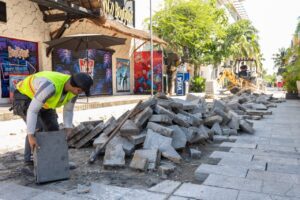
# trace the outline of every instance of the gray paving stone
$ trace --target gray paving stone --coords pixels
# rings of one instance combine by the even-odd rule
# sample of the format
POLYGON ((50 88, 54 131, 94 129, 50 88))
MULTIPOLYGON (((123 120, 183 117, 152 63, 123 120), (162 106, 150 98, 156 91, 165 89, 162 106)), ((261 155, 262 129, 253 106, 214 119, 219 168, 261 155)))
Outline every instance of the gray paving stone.
POLYGON ((149 191, 156 192, 164 193, 169 194, 175 191, 181 184, 182 183, 178 181, 166 180, 148 189, 149 191))
POLYGON ((267 194, 252 192, 242 191, 241 190, 237 199, 238 200, 292 200, 288 197, 284 197, 282 196, 272 195, 267 194))
POLYGON ((290 174, 273 172, 258 170, 249 170, 246 178, 253 179, 262 180, 272 182, 283 182, 296 184, 300 184, 300 176, 295 174, 290 174))
POLYGON ((294 184, 290 189, 290 190, 285 193, 286 196, 296 197, 300 197, 300 185, 298 184, 294 184))
POLYGON ((244 178, 234 177, 225 176, 221 175, 210 174, 203 184, 205 185, 219 187, 232 189, 243 190, 247 191, 260 192, 262 187, 263 181, 259 180, 252 180, 244 178))
POLYGON ((275 145, 268 145, 258 144, 257 149, 260 150, 273 151, 278 152, 276 151, 281 152, 289 152, 287 153, 291 152, 295 153, 296 152, 296 148, 292 147, 288 147, 275 145))
POLYGON ((212 165, 206 164, 202 164, 196 169, 195 174, 195 179, 202 181, 206 174, 214 174, 227 176, 240 177, 242 178, 247 176, 246 175, 248 170, 246 167, 238 166, 219 165, 212 165))
POLYGON ((176 149, 180 149, 185 148, 187 140, 186 135, 179 126, 175 125, 171 126, 168 127, 173 130, 172 139, 172 146, 176 149))
POLYGON ((32 200, 89 200, 88 198, 78 197, 71 195, 73 196, 69 195, 66 195, 55 192, 49 191, 45 191, 29 199, 32 200))
POLYGON ((167 200, 190 200, 188 198, 176 196, 172 196, 167 200))
POLYGON ((77 194, 77 189, 67 191, 67 194, 78 196, 83 198, 98 199, 96 200, 120 199, 127 193, 132 191, 132 190, 128 188, 124 188, 115 186, 107 185, 92 182, 90 188, 90 192, 85 194, 77 194))
POLYGON ((154 122, 167 124, 171 125, 172 123, 172 119, 167 115, 163 114, 157 115, 155 114, 154 116, 153 114, 149 120, 150 122, 154 122))
POLYGON ((215 158, 229 158, 235 160, 247 161, 251 161, 253 156, 254 155, 248 154, 233 153, 229 152, 215 151, 210 155, 210 157, 215 158))
POLYGON ((26 187, 10 182, 1 182, 0 185, 0 199, 7 200, 26 200, 31 198, 43 192, 42 190, 34 189, 35 188, 26 187))
POLYGON ((125 122, 120 129, 120 133, 122 136, 135 135, 139 134, 140 132, 139 128, 136 125, 132 120, 126 120, 125 122))
POLYGON ((34 153, 34 172, 37 183, 40 183, 65 179, 68 179, 70 175, 69 168, 68 149, 68 145, 66 139, 65 131, 54 131, 50 132, 39 132, 35 134, 37 142, 40 148, 37 149, 34 153))
POLYGON ((256 161, 262 161, 276 163, 280 164, 295 165, 299 165, 299 160, 295 158, 284 158, 276 156, 267 155, 263 156, 259 155, 254 155, 253 160, 256 161))
POLYGON ((104 157, 103 164, 104 166, 117 167, 121 167, 125 165, 125 153, 123 149, 122 144, 118 144, 116 145, 112 144, 108 144, 105 151, 105 155, 104 157))
POLYGON ((138 127, 142 127, 146 122, 152 115, 153 111, 150 107, 145 108, 147 109, 142 110, 142 112, 141 112, 135 117, 134 122, 138 127))
POLYGON ((226 200, 234 200, 237 198, 238 194, 238 190, 229 189, 214 187, 210 186, 200 185, 188 183, 184 183, 174 194, 175 195, 185 197, 198 199, 205 200, 221 200, 219 199, 226 200))
POLYGON ((264 181, 263 183, 262 190, 261 192, 269 194, 277 195, 281 195, 285 196, 286 193, 292 189, 293 185, 296 185, 292 183, 282 182, 274 182, 264 181))
POLYGON ((239 160, 228 158, 222 158, 218 164, 218 165, 222 165, 237 166, 242 166, 248 169, 254 169, 265 170, 266 168, 266 162, 262 161, 247 161, 239 160))
POLYGON ((300 175, 300 165, 291 165, 283 164, 271 163, 272 162, 268 163, 268 166, 267 171, 274 172, 285 173, 296 174, 300 175))
POLYGON ((152 170, 156 169, 158 164, 159 164, 161 156, 158 150, 159 149, 140 149, 135 151, 134 156, 137 156, 141 158, 147 159, 147 169, 152 170))
POLYGON ((244 148, 255 149, 257 145, 255 144, 238 143, 228 142, 224 142, 219 146, 224 147, 231 147, 244 148))
POLYGON ((174 130, 168 127, 163 126, 157 123, 152 122, 148 122, 147 127, 148 129, 152 129, 155 132, 160 134, 164 136, 171 137, 172 137, 174 130))
POLYGON ((214 123, 211 129, 212 130, 213 130, 215 135, 220 135, 220 137, 223 133, 221 128, 219 124, 220 123, 214 123))
POLYGON ((131 189, 131 190, 123 195, 119 200, 142 200, 140 199, 147 200, 165 200, 167 196, 166 194, 157 193, 151 192, 147 192, 149 191, 143 190, 131 189))

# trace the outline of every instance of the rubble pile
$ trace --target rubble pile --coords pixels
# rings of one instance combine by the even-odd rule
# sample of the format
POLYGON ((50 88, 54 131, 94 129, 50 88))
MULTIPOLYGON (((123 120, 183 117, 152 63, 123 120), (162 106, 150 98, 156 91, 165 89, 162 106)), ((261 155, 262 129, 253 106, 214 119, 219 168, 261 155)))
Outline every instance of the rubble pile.
MULTIPOLYGON (((248 91, 242 91, 236 95, 220 100, 214 100, 213 103, 207 103, 205 99, 188 93, 186 100, 174 98, 170 98, 163 94, 159 94, 137 105, 134 110, 136 112, 128 111, 116 120, 113 116, 105 122, 93 123, 82 123, 75 127, 68 141, 70 147, 81 148, 92 144, 95 148, 94 155, 98 155, 100 150, 104 155, 103 166, 125 166, 125 156, 132 158, 129 167, 140 170, 150 170, 157 169, 167 172, 173 167, 166 164, 160 164, 161 157, 165 158, 175 163, 180 163, 182 159, 180 152, 191 144, 198 143, 204 144, 209 141, 212 141, 214 135, 238 135, 239 132, 253 134, 254 132, 253 124, 247 119, 253 119, 257 120, 273 113, 267 109, 276 106, 281 100, 265 94, 253 94, 248 91), (106 144, 104 149, 99 148, 106 144)), ((201 158, 201 152, 195 149, 189 149, 190 156, 193 158, 201 158)))

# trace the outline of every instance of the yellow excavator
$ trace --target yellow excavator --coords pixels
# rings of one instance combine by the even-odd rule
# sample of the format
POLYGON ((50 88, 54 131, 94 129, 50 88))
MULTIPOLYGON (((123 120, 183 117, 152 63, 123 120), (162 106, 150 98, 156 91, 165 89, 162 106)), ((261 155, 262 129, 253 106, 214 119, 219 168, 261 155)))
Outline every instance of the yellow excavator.
POLYGON ((232 71, 228 69, 224 69, 222 73, 221 71, 219 78, 218 79, 218 83, 223 86, 227 86, 226 87, 231 93, 235 94, 241 90, 242 89, 247 89, 256 90, 257 88, 256 84, 254 84, 254 80, 255 78, 250 76, 245 73, 241 73, 237 75, 232 72, 232 71))

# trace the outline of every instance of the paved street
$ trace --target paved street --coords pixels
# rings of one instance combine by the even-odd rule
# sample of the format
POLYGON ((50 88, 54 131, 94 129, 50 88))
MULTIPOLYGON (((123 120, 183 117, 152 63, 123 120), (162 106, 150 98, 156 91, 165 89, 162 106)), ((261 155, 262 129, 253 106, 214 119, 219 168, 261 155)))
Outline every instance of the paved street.
MULTIPOLYGON (((243 134, 236 136, 229 136, 236 142, 229 142, 226 140, 219 145, 223 147, 230 147, 230 152, 216 151, 211 154, 211 157, 222 159, 217 165, 201 164, 195 172, 195 178, 201 178, 208 174, 208 176, 202 184, 190 183, 185 183, 167 180, 147 190, 143 189, 120 188, 115 186, 92 183, 89 187, 89 193, 80 194, 75 190, 61 192, 40 190, 40 189, 17 185, 16 183, 0 183, 0 198, 5 199, 104 199, 168 199, 177 200, 192 199, 215 200, 295 200, 300 199, 300 119, 300 101, 294 100, 288 100, 287 102, 279 104, 277 108, 272 109, 273 115, 265 116, 265 119, 258 121, 254 121, 254 126, 256 131, 254 135, 243 134)), ((84 120, 97 110, 101 112, 98 109, 94 110, 77 112, 78 120, 84 120)), ((133 105, 131 105, 116 108, 121 114, 122 110, 125 110, 133 105)), ((113 112, 108 113, 102 109, 101 113, 112 114, 113 112)))

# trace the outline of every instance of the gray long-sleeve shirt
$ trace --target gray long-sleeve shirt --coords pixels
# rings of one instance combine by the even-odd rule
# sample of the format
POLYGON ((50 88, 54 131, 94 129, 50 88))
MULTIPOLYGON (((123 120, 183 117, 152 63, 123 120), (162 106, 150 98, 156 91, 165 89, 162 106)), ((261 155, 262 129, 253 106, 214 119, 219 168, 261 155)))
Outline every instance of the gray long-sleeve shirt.
MULTIPOLYGON (((55 94, 55 86, 48 79, 41 77, 33 79, 33 86, 36 92, 34 97, 31 102, 27 111, 27 115, 26 119, 27 125, 27 133, 30 134, 34 134, 37 121, 38 113, 43 106, 46 101, 55 94)), ((77 95, 69 102, 65 105, 64 104, 63 113, 63 119, 64 127, 67 128, 72 128, 73 112, 74 106, 77 99, 77 95)), ((60 100, 60 101, 64 101, 65 96, 63 95, 60 100)))

